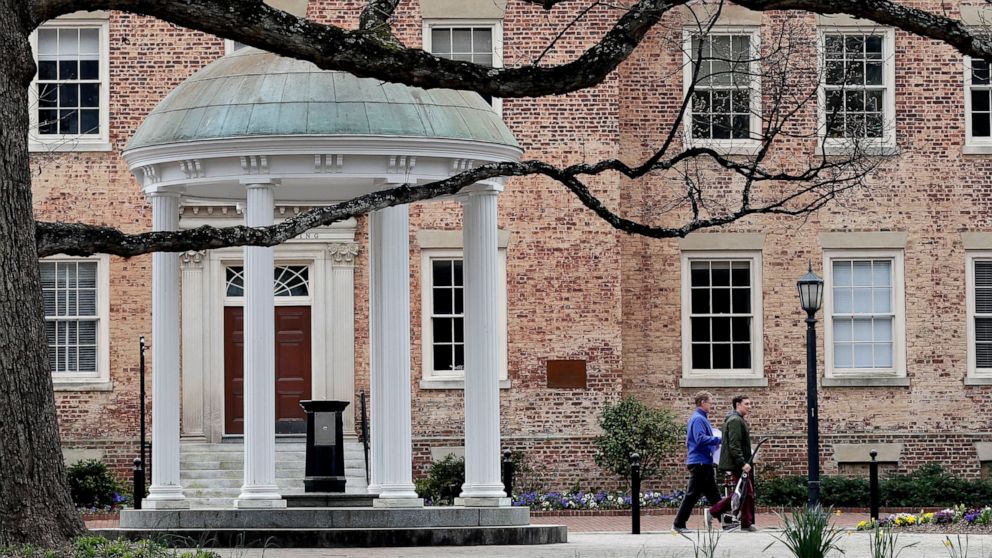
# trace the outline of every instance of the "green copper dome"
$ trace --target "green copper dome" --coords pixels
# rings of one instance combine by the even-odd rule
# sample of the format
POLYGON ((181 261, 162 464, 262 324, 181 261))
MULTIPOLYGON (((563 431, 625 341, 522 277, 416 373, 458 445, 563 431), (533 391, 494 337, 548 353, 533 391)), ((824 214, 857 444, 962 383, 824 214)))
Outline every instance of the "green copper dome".
POLYGON ((128 150, 151 146, 232 138, 251 138, 271 136, 378 136, 452 139, 514 146, 518 143, 491 106, 476 93, 441 89, 428 90, 353 76, 344 72, 320 70, 313 64, 279 56, 252 48, 242 48, 213 62, 182 83, 158 105, 139 127, 128 146, 128 150))

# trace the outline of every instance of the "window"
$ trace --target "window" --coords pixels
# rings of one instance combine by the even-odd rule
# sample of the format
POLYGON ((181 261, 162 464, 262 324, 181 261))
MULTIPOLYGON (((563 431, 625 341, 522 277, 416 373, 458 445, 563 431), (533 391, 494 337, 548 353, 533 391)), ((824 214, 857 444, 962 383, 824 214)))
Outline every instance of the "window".
POLYGON ((682 315, 684 377, 761 377, 763 373, 762 362, 761 289, 760 276, 761 257, 759 253, 724 252, 700 253, 683 252, 682 315))
MULTIPOLYGON (((287 265, 285 266, 276 266, 273 273, 274 281, 274 297, 308 297, 310 292, 309 265, 287 265)), ((244 297, 244 266, 230 266, 226 268, 226 297, 244 297)))
MULTIPOLYGON (((464 276, 462 251, 458 249, 423 249, 421 263, 422 296, 421 301, 422 329, 423 380, 420 387, 461 387, 465 372, 464 299, 464 276)), ((500 248, 500 290, 499 294, 500 378, 505 380, 507 376, 506 345, 506 318, 505 249, 500 248)))
POLYGON ((761 134, 758 47, 758 29, 723 29, 703 35, 686 32, 684 74, 683 81, 686 94, 693 83, 693 76, 698 60, 698 69, 686 124, 690 141, 694 144, 712 143, 730 145, 750 142, 755 145, 761 134))
POLYGON ((838 377, 849 376, 882 377, 890 376, 905 377, 904 342, 903 259, 901 251, 866 250, 862 251, 826 251, 825 306, 826 374, 838 377))
POLYGON ((965 57, 965 109, 966 131, 966 146, 976 146, 985 147, 987 153, 992 147, 992 84, 989 61, 975 60, 970 57, 965 57))
POLYGON ((891 30, 865 31, 851 29, 847 30, 830 30, 822 32, 822 83, 820 93, 820 128, 825 147, 838 146, 849 146, 854 142, 868 142, 867 146, 882 147, 895 147, 894 75, 893 48, 894 35, 891 30))
POLYGON ((40 273, 49 361, 54 381, 68 383, 109 381, 108 320, 109 315, 108 288, 108 258, 75 258, 45 259, 40 262, 40 273))
MULTIPOLYGON (((497 68, 502 67, 502 22, 457 20, 445 20, 424 23, 424 49, 437 57, 460 61, 466 61, 497 68)), ((501 99, 483 96, 497 111, 501 113, 502 103, 501 99)))
POLYGON ((992 378, 992 251, 982 251, 980 252, 969 252, 967 256, 967 305, 968 361, 968 376, 992 378))
POLYGON ((106 20, 69 20, 42 26, 33 36, 34 48, 37 57, 38 73, 31 87, 31 133, 32 151, 56 150, 109 150, 108 120, 108 28, 106 20))

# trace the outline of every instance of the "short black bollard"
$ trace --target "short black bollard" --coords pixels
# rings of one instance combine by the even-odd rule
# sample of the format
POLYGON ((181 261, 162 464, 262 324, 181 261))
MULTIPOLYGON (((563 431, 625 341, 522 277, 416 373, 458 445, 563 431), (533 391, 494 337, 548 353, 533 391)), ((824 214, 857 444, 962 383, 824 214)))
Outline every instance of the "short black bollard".
POLYGON ((637 453, 632 453, 630 457, 631 481, 631 516, 632 534, 640 534, 640 480, 641 469, 640 458, 637 453))
POLYGON ((134 466, 133 473, 133 489, 134 509, 138 510, 142 509, 142 502, 145 491, 145 477, 143 465, 141 458, 135 458, 133 462, 134 466))
POLYGON ((876 460, 878 452, 872 449, 870 452, 871 461, 869 465, 869 478, 870 500, 870 518, 876 521, 879 519, 879 492, 878 463, 876 460))
POLYGON ((502 471, 504 490, 507 498, 512 498, 514 475, 514 469, 512 451, 506 448, 503 452, 502 471))

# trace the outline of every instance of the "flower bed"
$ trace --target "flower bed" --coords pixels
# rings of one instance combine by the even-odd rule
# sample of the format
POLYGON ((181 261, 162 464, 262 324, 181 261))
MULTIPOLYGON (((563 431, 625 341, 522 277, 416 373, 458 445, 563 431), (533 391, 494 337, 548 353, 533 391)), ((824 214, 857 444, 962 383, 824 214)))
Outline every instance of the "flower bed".
MULTIPOLYGON (((624 492, 589 491, 567 492, 550 492, 544 493, 532 491, 514 495, 512 505, 516 506, 527 507, 535 511, 554 511, 558 510, 569 511, 623 510, 631 508, 631 498, 629 494, 624 492)), ((649 491, 640 494, 640 505, 642 509, 659 508, 673 508, 678 506, 684 494, 681 490, 669 493, 649 491)))
POLYGON ((877 522, 873 520, 866 520, 858 523, 857 530, 869 530, 879 527, 909 527, 929 525, 941 526, 982 527, 992 527, 992 506, 986 506, 982 508, 967 508, 963 505, 941 510, 936 512, 904 513, 891 514, 882 518, 877 522))

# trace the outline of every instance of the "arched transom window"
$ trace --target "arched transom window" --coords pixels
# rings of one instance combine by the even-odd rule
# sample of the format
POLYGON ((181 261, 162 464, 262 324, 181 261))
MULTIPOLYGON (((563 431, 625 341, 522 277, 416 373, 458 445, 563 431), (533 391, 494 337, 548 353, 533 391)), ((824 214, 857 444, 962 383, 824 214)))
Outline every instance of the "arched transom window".
MULTIPOLYGON (((287 266, 275 266, 274 271, 274 296, 279 297, 304 297, 309 296, 309 267, 305 265, 289 265, 287 266)), ((228 266, 226 270, 226 296, 231 297, 244 297, 244 266, 228 266)))

